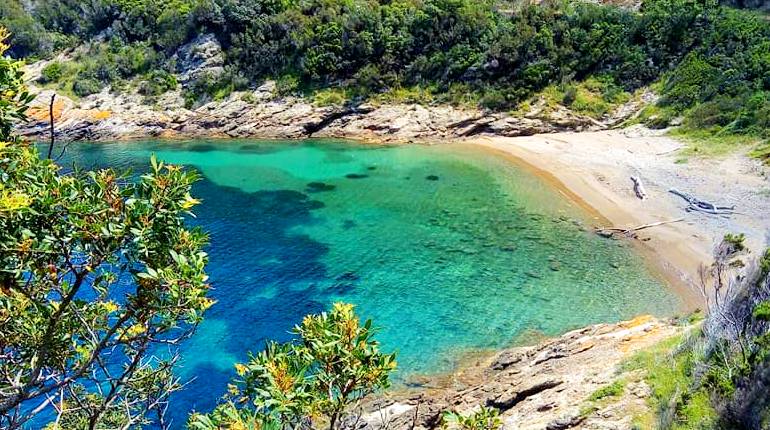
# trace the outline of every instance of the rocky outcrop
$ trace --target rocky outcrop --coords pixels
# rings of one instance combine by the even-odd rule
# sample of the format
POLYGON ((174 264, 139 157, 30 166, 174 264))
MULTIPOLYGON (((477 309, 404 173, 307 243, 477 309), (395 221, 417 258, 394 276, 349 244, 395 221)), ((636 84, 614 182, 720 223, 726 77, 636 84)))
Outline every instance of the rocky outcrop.
MULTIPOLYGON (((221 45, 213 34, 203 34, 178 49, 171 59, 180 87, 157 97, 144 97, 136 89, 116 94, 107 89, 79 100, 70 99, 61 94, 56 96, 55 123, 56 135, 59 140, 113 140, 152 137, 238 137, 275 138, 328 137, 383 141, 436 141, 480 135, 517 136, 564 131, 592 131, 614 126, 638 111, 640 100, 629 102, 601 121, 577 114, 561 106, 549 106, 543 101, 537 102, 526 112, 513 113, 488 112, 478 109, 428 105, 408 104, 383 105, 367 103, 350 103, 340 106, 318 106, 303 98, 278 96, 274 82, 268 82, 252 90, 233 93, 224 100, 213 101, 193 109, 186 109, 182 91, 204 76, 217 80, 225 71, 225 58, 221 45)), ((33 92, 39 91, 30 111, 32 120, 20 128, 19 133, 32 138, 46 138, 49 131, 48 107, 52 91, 33 88, 46 62, 40 61, 26 67, 25 71, 33 92)), ((60 54, 55 61, 66 62, 74 52, 60 54)))
POLYGON ((536 346, 509 349, 474 364, 453 375, 420 380, 417 388, 385 398, 373 400, 358 421, 357 428, 374 430, 433 429, 439 424, 443 410, 455 410, 465 414, 481 406, 499 408, 506 429, 514 430, 611 429, 632 429, 632 416, 645 408, 649 389, 638 374, 622 374, 620 364, 634 352, 681 332, 682 328, 644 315, 631 321, 615 324, 601 324, 574 331, 536 346), (624 380, 623 393, 601 401, 590 400, 591 394, 617 380, 624 380))
POLYGON ((225 60, 224 53, 220 44, 214 34, 202 34, 190 42, 182 46, 172 58, 172 62, 176 64, 176 70, 178 73, 178 81, 183 85, 205 74, 210 74, 215 77, 223 72, 225 60))
MULTIPOLYGON (((153 106, 145 105, 143 96, 136 94, 112 94, 107 90, 76 102, 61 95, 56 96, 61 109, 56 112, 55 121, 57 137, 62 140, 114 140, 157 136, 162 137, 243 137, 278 138, 328 137, 383 141, 432 141, 481 135, 515 136, 562 131, 585 131, 605 128, 606 124, 573 113, 563 108, 547 110, 536 108, 521 116, 448 106, 425 106, 413 104, 380 105, 363 103, 341 106, 317 106, 301 98, 276 96, 273 83, 269 82, 252 91, 232 93, 226 100, 208 103, 196 109, 185 109, 180 91, 172 91, 160 97, 153 106)), ((32 121, 21 128, 20 133, 32 138, 46 136, 49 124, 47 108, 52 93, 48 90, 40 92, 33 104, 32 121)), ((207 60, 195 60, 197 54, 191 54, 184 60, 201 66, 185 69, 184 77, 211 69, 213 63, 207 60)))

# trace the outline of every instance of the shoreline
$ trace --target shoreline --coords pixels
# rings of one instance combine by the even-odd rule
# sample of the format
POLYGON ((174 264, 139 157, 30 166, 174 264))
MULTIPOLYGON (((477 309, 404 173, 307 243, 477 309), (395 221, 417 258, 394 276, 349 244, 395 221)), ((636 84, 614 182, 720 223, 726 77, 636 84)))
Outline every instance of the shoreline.
MULTIPOLYGON (((580 173, 554 159, 540 157, 540 155, 516 143, 505 144, 497 142, 497 138, 478 139, 470 143, 507 160, 541 179, 582 210, 595 222, 591 227, 625 226, 630 227, 656 221, 647 220, 623 208, 614 201, 611 191, 585 179, 580 173)), ((661 276, 665 284, 682 302, 682 311, 689 312, 696 310, 705 304, 705 300, 696 290, 695 282, 699 265, 707 263, 711 257, 702 241, 697 247, 685 246, 656 248, 650 241, 669 243, 671 239, 676 239, 681 245, 688 234, 677 227, 666 232, 647 230, 642 234, 652 240, 645 242, 632 238, 622 239, 630 242, 643 261, 651 269, 653 276, 661 276)))
MULTIPOLYGON (((754 172, 753 162, 745 157, 734 156, 723 159, 693 160, 681 165, 670 147, 681 147, 680 142, 668 137, 627 137, 620 131, 595 132, 546 134, 521 137, 479 137, 465 142, 498 154, 528 170, 553 186, 574 203, 588 212, 602 226, 632 227, 655 222, 684 218, 684 221, 650 228, 639 233, 640 240, 630 239, 646 261, 665 279, 673 291, 682 301, 686 312, 701 308, 705 303, 699 284, 699 268, 712 262, 712 250, 725 233, 745 233, 748 248, 755 254, 761 253, 768 244, 764 235, 770 230, 770 219, 762 214, 770 213, 770 198, 757 196, 750 207, 729 219, 685 211, 683 202, 668 192, 671 187, 691 191, 710 198, 723 192, 728 185, 739 194, 761 193, 761 187, 770 183, 754 172), (649 198, 643 202, 634 195, 631 174, 643 177, 649 198)), ((738 199, 740 206, 749 202, 745 199, 738 199)))
MULTIPOLYGON (((763 252, 770 238, 770 210, 770 172, 757 161, 739 154, 722 159, 694 159, 682 164, 676 153, 683 147, 681 142, 666 136, 628 136, 630 129, 620 130, 560 132, 511 137, 487 134, 463 138, 442 136, 417 139, 384 138, 370 135, 316 136, 298 139, 334 139, 349 140, 365 145, 428 145, 459 144, 492 153, 538 177, 587 214, 596 223, 590 227, 632 227, 655 222, 684 218, 684 221, 645 229, 631 242, 653 274, 658 276, 682 302, 682 312, 689 312, 703 307, 705 301, 699 287, 699 269, 702 264, 711 264, 713 249, 725 233, 745 233, 747 246, 756 254, 763 252), (729 220, 704 214, 685 212, 685 203, 667 191, 671 188, 677 188, 712 201, 734 204, 741 210, 729 220), (632 175, 641 177, 649 197, 646 201, 638 200, 633 191, 632 175), (720 195, 733 186, 742 197, 735 196, 727 202, 720 195), (744 207, 749 202, 755 203, 748 208, 744 207)), ((224 140, 256 139, 292 141, 299 138, 281 135, 240 137, 187 135, 183 133, 163 133, 159 136, 124 135, 115 141, 163 140, 180 141, 197 139, 224 140)), ((94 143, 104 142, 112 139, 96 139, 94 143)))

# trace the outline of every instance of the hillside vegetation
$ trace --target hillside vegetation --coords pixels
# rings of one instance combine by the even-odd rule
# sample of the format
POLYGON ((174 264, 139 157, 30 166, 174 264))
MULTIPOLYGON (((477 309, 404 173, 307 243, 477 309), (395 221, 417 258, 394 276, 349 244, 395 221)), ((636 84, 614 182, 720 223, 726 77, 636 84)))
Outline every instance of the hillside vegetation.
POLYGON ((626 370, 641 369, 652 390, 649 403, 652 408, 651 413, 634 418, 640 428, 685 429, 767 429, 770 424, 770 376, 770 249, 748 266, 743 275, 736 275, 736 268, 743 267, 746 256, 742 235, 727 235, 715 252, 715 262, 703 271, 703 291, 708 295, 708 317, 682 338, 674 338, 636 356, 626 364, 626 370))
POLYGON ((89 2, 70 0, 10 0, 0 5, 0 23, 12 30, 12 56, 45 59, 62 50, 84 44, 88 47, 70 61, 49 63, 41 80, 82 97, 109 87, 118 91, 140 79, 143 93, 152 95, 176 88, 174 52, 185 43, 202 34, 213 33, 226 51, 226 66, 223 73, 203 75, 184 87, 188 100, 218 98, 268 79, 276 79, 281 93, 315 92, 320 103, 349 102, 372 99, 476 105, 495 110, 513 110, 537 94, 591 116, 601 115, 639 89, 651 85, 662 97, 638 118, 654 127, 666 127, 673 119, 683 117, 684 130, 698 130, 702 137, 742 134, 765 139, 770 121, 770 22, 759 13, 723 6, 712 0, 644 0, 638 11, 609 5, 549 0, 537 5, 469 0, 96 0, 89 2))

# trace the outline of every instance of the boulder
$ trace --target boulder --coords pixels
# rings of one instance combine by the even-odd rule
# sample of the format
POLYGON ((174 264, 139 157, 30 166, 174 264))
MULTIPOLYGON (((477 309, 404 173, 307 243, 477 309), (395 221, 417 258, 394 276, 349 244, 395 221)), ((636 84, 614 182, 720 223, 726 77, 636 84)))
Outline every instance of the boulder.
POLYGON ((202 34, 190 42, 180 47, 173 57, 176 63, 176 70, 178 74, 178 81, 183 85, 205 74, 211 74, 216 76, 222 73, 224 69, 224 54, 220 43, 213 34, 202 34))

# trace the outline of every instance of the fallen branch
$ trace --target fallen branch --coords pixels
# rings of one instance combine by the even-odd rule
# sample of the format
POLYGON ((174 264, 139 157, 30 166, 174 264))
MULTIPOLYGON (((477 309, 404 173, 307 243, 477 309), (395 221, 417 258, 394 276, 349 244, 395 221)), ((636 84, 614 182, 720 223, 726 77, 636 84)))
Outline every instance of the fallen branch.
POLYGON ((638 231, 653 227, 684 221, 684 218, 678 218, 678 219, 662 221, 646 224, 631 228, 609 227, 601 227, 596 229, 596 233, 604 237, 611 237, 616 234, 623 235, 629 237, 635 237, 638 231))
POLYGON ((655 154, 656 156, 660 156, 672 153, 678 151, 684 147, 682 146, 678 146, 670 150, 661 152, 655 154))
POLYGON ((645 200, 648 196, 641 181, 641 178, 633 176, 630 177, 630 178, 634 184, 634 191, 637 197, 642 200, 645 200))
POLYGON ((733 214, 735 210, 735 206, 719 206, 709 202, 697 198, 689 194, 680 191, 672 187, 669 192, 682 198, 688 203, 687 212, 694 211, 715 215, 729 215, 733 214))

